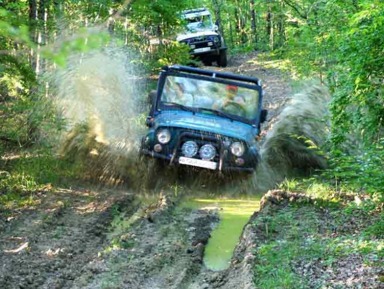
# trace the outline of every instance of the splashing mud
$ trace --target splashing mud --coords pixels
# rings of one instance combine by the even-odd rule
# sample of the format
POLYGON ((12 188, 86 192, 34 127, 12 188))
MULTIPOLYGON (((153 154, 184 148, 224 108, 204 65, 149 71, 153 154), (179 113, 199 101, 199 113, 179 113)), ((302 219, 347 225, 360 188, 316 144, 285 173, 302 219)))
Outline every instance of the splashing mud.
POLYGON ((138 161, 137 159, 140 135, 143 127, 139 124, 143 123, 142 113, 145 109, 143 98, 146 82, 138 76, 139 68, 132 63, 134 56, 122 49, 114 48, 109 48, 102 51, 94 52, 81 56, 75 56, 70 59, 66 68, 55 76, 55 85, 58 91, 57 98, 58 105, 68 123, 67 130, 62 148, 62 153, 84 163, 88 162, 91 175, 105 181, 116 181, 125 176, 127 171, 131 171, 138 161))
POLYGON ((329 130, 329 123, 327 120, 328 113, 327 106, 331 96, 325 86, 315 85, 305 88, 301 93, 295 94, 279 116, 278 120, 268 133, 261 148, 261 154, 262 162, 255 175, 254 182, 258 183, 257 187, 262 190, 269 189, 275 186, 285 178, 290 177, 307 175, 317 169, 323 169, 327 167, 326 159, 320 148, 325 144, 329 130))

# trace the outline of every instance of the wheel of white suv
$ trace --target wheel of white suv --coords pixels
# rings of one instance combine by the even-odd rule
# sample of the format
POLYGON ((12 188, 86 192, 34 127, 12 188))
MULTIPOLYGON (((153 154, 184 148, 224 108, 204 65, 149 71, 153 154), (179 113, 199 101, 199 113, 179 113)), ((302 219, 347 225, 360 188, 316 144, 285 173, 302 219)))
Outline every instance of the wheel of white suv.
POLYGON ((226 50, 222 50, 221 49, 220 54, 218 57, 217 63, 219 67, 226 67, 227 65, 227 55, 226 50))

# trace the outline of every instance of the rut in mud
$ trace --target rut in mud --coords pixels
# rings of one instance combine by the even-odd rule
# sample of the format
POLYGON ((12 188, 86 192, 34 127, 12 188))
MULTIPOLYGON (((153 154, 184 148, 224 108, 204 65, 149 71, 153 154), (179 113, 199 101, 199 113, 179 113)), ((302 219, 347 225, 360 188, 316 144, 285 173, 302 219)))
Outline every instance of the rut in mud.
MULTIPOLYGON (((257 191, 264 191, 276 185, 275 171, 268 169, 274 175, 264 176, 264 183, 257 176, 217 186, 217 179, 205 180, 206 175, 178 175, 168 170, 167 180, 156 180, 151 192, 156 200, 148 201, 144 184, 153 182, 148 172, 149 168, 142 164, 135 156, 137 152, 136 146, 140 129, 136 122, 141 102, 137 99, 126 100, 123 95, 137 95, 134 84, 128 90, 122 89, 127 81, 133 81, 121 76, 126 71, 125 62, 119 58, 106 69, 91 70, 99 56, 83 60, 81 67, 67 71, 61 76, 64 80, 59 101, 69 104, 64 112, 71 121, 65 145, 66 153, 72 153, 90 163, 91 172, 100 180, 115 183, 122 181, 133 191, 124 191, 100 189, 79 189, 35 192, 41 204, 34 208, 14 214, 1 229, 0 256, 0 288, 195 288, 253 288, 253 233, 245 227, 228 269, 216 272, 208 269, 203 264, 204 250, 213 230, 219 221, 219 208, 194 209, 178 206, 179 195, 223 195, 225 190, 234 196, 246 193, 251 194, 257 191), (103 99, 110 92, 111 84, 116 97, 111 101, 103 99), (74 88, 81 96, 82 104, 73 98, 74 88), (90 89, 96 88, 97 92, 96 98, 90 99, 90 89), (96 87, 96 83, 105 83, 107 87, 96 87), (67 84, 76 79, 75 86, 67 84), (121 129, 129 127, 129 133, 121 129), (116 112, 116 105, 122 110, 116 112), (83 77, 78 77, 77 73, 81 73, 83 77)), ((259 77, 266 85, 265 90, 264 105, 269 111, 269 121, 264 127, 264 135, 275 124, 290 92, 287 76, 278 70, 265 68, 257 62, 257 53, 233 58, 225 70, 259 77)))

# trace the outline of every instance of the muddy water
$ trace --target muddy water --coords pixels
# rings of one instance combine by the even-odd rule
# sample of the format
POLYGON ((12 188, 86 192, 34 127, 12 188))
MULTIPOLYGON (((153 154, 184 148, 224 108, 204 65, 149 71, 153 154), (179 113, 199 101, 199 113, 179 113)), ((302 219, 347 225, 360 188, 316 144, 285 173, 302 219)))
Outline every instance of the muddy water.
POLYGON ((59 150, 61 154, 71 157, 76 161, 83 164, 90 164, 86 172, 87 177, 110 183, 118 183, 129 178, 132 183, 137 177, 138 150, 141 137, 145 128, 144 122, 147 111, 145 100, 145 93, 148 83, 141 73, 140 67, 133 63, 137 56, 122 48, 107 47, 100 50, 70 57, 67 66, 59 70, 51 79, 56 92, 55 97, 58 109, 66 122, 66 129, 62 136, 59 150))
POLYGON ((251 215, 259 209, 261 195, 255 196, 241 196, 233 199, 221 198, 203 198, 189 199, 184 205, 194 208, 218 210, 220 218, 220 222, 213 231, 205 249, 204 264, 207 268, 216 271, 223 270, 229 267, 234 249, 238 242, 244 226, 248 222, 251 215))

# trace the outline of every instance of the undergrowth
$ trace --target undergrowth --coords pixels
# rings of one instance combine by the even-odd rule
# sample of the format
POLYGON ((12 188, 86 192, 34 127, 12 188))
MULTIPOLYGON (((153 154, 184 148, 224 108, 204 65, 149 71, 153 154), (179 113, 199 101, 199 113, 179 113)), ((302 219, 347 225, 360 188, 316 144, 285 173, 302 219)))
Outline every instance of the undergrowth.
MULTIPOLYGON (((289 289, 306 288, 331 288, 325 275, 313 277, 310 272, 299 268, 314 268, 321 267, 325 271, 331 271, 340 266, 338 262, 351 256, 359 255, 364 261, 365 266, 375 267, 384 265, 384 217, 381 186, 379 182, 370 191, 358 186, 363 180, 346 171, 344 176, 342 170, 330 168, 323 174, 305 180, 287 179, 279 185, 281 190, 305 193, 313 199, 315 203, 291 202, 286 206, 260 215, 254 223, 262 233, 262 237, 256 250, 257 262, 255 268, 255 285, 261 289, 266 288, 270 289, 279 288, 289 289)), ((374 181, 376 174, 368 174, 367 178, 372 177, 370 181, 374 181)))
POLYGON ((35 204, 35 194, 40 191, 51 190, 58 186, 65 187, 70 186, 70 183, 77 179, 82 170, 81 165, 67 161, 56 156, 50 148, 41 146, 37 149, 31 148, 20 151, 8 151, 0 160, 0 210, 11 210, 35 204))

